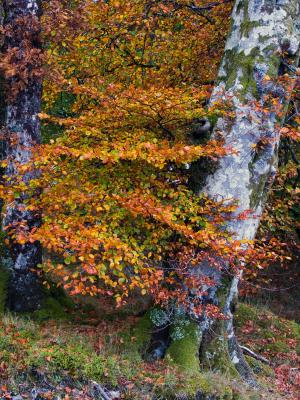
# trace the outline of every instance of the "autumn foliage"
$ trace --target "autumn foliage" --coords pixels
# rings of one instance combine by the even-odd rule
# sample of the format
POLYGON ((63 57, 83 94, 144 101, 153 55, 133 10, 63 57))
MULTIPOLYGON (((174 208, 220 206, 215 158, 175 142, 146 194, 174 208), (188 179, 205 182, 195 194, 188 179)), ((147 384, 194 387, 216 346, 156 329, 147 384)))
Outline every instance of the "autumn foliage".
MULTIPOLYGON (((35 213, 43 212, 43 225, 31 232, 22 225, 10 227, 11 234, 21 243, 38 240, 45 250, 44 264, 40 267, 72 294, 111 295, 121 304, 132 293, 151 294, 159 302, 167 301, 172 296, 185 304, 192 290, 197 291, 200 286, 199 278, 190 273, 190 268, 205 258, 215 265, 220 257, 225 258, 232 267, 238 262, 248 266, 254 259, 252 247, 236 241, 226 232, 225 225, 236 205, 219 203, 195 195, 189 188, 189 165, 201 157, 215 161, 233 149, 222 147, 223 142, 207 141, 195 144, 190 129, 197 119, 205 117, 213 121, 227 111, 218 104, 213 104, 208 111, 207 106, 221 57, 230 20, 231 2, 221 1, 213 6, 207 1, 196 1, 194 9, 185 1, 99 1, 80 0, 72 2, 51 1, 45 7, 42 23, 43 52, 34 63, 38 68, 42 59, 44 84, 43 111, 40 115, 43 125, 44 144, 36 147, 31 165, 19 166, 20 178, 3 187, 2 195, 7 203, 26 193, 26 206, 35 213), (33 166, 40 175, 26 184, 21 177, 33 166)), ((9 71, 10 60, 7 55, 1 69, 16 77, 20 85, 25 79, 16 66, 9 71)), ((257 248, 255 263, 267 258, 265 252, 257 248)))

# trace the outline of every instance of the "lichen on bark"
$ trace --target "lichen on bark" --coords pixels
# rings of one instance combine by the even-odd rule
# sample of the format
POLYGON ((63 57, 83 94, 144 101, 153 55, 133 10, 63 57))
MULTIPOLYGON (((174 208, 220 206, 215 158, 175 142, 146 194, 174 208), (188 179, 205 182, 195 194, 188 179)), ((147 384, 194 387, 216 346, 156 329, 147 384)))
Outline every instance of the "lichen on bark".
MULTIPOLYGON (((28 46, 37 53, 41 50, 41 44, 39 38, 40 29, 39 25, 40 5, 38 1, 28 0, 2 1, 4 12, 4 29, 13 32, 5 35, 3 49, 4 54, 9 53, 13 47, 19 53, 20 61, 28 65, 28 75, 26 85, 17 86, 18 80, 23 81, 19 76, 16 65, 16 76, 6 78, 6 117, 5 126, 7 134, 5 146, 8 165, 5 172, 9 180, 14 180, 18 174, 18 164, 26 164, 30 160, 32 148, 36 143, 40 143, 40 124, 38 116, 41 104, 42 83, 37 70, 39 66, 31 64, 27 57, 28 46)), ((19 244, 11 240, 10 246, 13 263, 8 292, 8 304, 10 309, 16 311, 32 311, 40 307, 42 296, 42 291, 36 273, 32 271, 41 261, 41 246, 37 243, 31 243, 19 244)), ((26 196, 22 194, 16 200, 5 209, 3 224, 5 228, 15 228, 22 222, 28 230, 38 226, 41 218, 26 208, 26 196)), ((24 177, 24 181, 27 185, 36 174, 33 170, 24 177)))
MULTIPOLYGON (((203 174, 199 173, 197 191, 219 201, 231 202, 234 198, 238 206, 227 226, 233 237, 238 240, 250 240, 254 239, 270 186, 275 176, 277 164, 277 151, 280 138, 278 126, 279 120, 266 99, 275 100, 285 110, 290 96, 277 79, 282 73, 281 63, 284 54, 288 54, 289 64, 297 63, 300 37, 300 25, 299 4, 297 0, 286 1, 250 0, 244 2, 236 1, 232 15, 232 26, 226 45, 223 60, 219 72, 218 81, 211 98, 211 104, 231 101, 231 115, 230 124, 227 117, 219 118, 212 135, 214 139, 218 138, 221 131, 224 141, 224 146, 230 146, 237 151, 220 159, 216 169, 207 175, 203 185, 203 174), (235 218, 242 212, 248 212, 248 218, 242 219, 235 218), (263 139, 265 145, 259 146, 263 139)), ((224 291, 220 299, 220 290, 215 291, 214 304, 219 304, 227 318, 226 322, 219 322, 219 334, 205 343, 205 337, 215 322, 208 319, 200 323, 199 328, 204 334, 201 349, 202 361, 205 361, 205 354, 214 354, 208 350, 213 347, 218 359, 217 348, 221 349, 220 343, 226 343, 225 348, 232 363, 249 384, 254 384, 253 376, 243 357, 234 334, 232 303, 237 294, 239 278, 238 274, 228 281, 227 277, 223 275, 216 285, 224 291)), ((199 265, 199 274, 205 273, 199 265)))

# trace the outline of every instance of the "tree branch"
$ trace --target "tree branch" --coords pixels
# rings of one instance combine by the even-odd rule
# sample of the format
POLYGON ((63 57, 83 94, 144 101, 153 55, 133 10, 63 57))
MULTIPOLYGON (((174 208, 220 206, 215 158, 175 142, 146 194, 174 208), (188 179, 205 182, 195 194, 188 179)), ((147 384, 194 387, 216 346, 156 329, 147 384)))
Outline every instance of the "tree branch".
POLYGON ((245 346, 240 345, 241 350, 242 348, 243 353, 251 357, 256 359, 261 362, 266 364, 271 365, 271 362, 266 358, 256 353, 247 347, 245 346))

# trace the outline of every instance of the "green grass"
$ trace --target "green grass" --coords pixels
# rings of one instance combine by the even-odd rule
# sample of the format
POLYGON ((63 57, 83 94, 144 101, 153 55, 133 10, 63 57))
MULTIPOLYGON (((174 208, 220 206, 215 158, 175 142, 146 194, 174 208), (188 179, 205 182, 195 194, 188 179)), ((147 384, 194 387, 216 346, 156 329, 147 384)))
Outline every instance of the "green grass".
POLYGON ((35 381, 36 372, 54 385, 67 377, 73 381, 72 385, 83 387, 89 380, 94 380, 111 388, 122 387, 126 399, 145 399, 147 394, 156 395, 158 399, 172 399, 176 393, 184 393, 192 399, 198 391, 205 393, 214 393, 219 400, 250 399, 246 389, 237 387, 236 382, 232 382, 222 375, 212 371, 200 372, 197 360, 197 350, 195 343, 195 332, 192 325, 188 327, 186 337, 173 342, 168 355, 164 361, 153 364, 146 363, 143 358, 143 352, 147 345, 150 338, 152 324, 148 313, 141 318, 117 319, 113 321, 99 320, 99 326, 83 325, 73 320, 34 320, 27 316, 18 317, 10 314, 3 315, 0 325, 0 363, 4 362, 6 367, 5 374, 1 379, 11 390, 15 389, 16 382, 20 382, 26 386, 35 381))
MULTIPOLYGON (((151 336, 152 324, 149 312, 142 317, 115 316, 115 319, 98 319, 97 323, 89 324, 85 315, 79 307, 67 308, 49 296, 46 300, 44 309, 33 314, 34 319, 30 315, 17 316, 3 313, 0 325, 0 365, 5 365, 5 372, 1 376, 2 381, 13 391, 17 382, 29 385, 35 381, 36 371, 54 385, 63 381, 67 377, 72 387, 84 387, 91 379, 111 388, 122 388, 126 399, 145 399, 149 395, 154 396, 158 399, 174 399, 175 394, 182 393, 194 400, 196 392, 214 395, 216 400, 250 400, 259 399, 255 393, 245 387, 239 379, 216 369, 200 370, 198 359, 199 338, 196 327, 193 323, 181 326, 185 332, 172 342, 164 361, 152 364, 146 363, 143 357, 151 336)), ((236 323, 240 341, 258 353, 270 347, 269 351, 277 362, 276 355, 289 357, 288 342, 294 340, 295 344, 300 337, 300 328, 298 324, 277 317, 264 308, 241 304, 236 315, 236 323), (248 333, 243 329, 251 327, 248 333), (246 340, 252 340, 249 345, 246 340)), ((274 370, 252 358, 246 357, 265 391, 274 384, 274 370)))

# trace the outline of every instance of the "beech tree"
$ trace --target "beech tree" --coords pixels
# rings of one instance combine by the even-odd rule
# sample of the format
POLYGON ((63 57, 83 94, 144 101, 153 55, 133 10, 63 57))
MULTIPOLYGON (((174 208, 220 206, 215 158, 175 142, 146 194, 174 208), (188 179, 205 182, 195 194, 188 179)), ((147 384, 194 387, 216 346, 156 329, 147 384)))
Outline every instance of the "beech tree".
POLYGON ((53 1, 45 5, 44 30, 45 59, 44 90, 45 108, 40 115, 41 89, 41 59, 39 37, 39 7, 37 2, 4 2, 6 13, 6 57, 2 65, 12 92, 8 99, 6 127, 9 132, 15 132, 18 140, 7 147, 6 186, 2 186, 2 195, 7 203, 5 222, 12 234, 14 260, 11 297, 11 308, 20 310, 24 295, 29 308, 33 309, 40 301, 38 281, 31 269, 42 262, 39 242, 51 255, 44 260, 43 270, 54 277, 69 293, 114 298, 118 306, 136 292, 152 295, 157 303, 167 306, 171 301, 191 316, 195 323, 201 363, 209 363, 225 354, 249 383, 254 384, 252 373, 244 360, 233 331, 233 312, 242 266, 262 257, 251 248, 276 169, 280 131, 297 73, 300 20, 297 0, 277 1, 261 0, 235 1, 230 31, 208 109, 206 106, 221 56, 223 42, 220 38, 228 24, 229 2, 209 3, 182 1, 140 1, 122 4, 118 1, 76 1, 71 3, 53 1), (38 113, 50 132, 51 140, 41 146, 38 113))
MULTIPOLYGON (((239 152, 222 157, 213 172, 208 170, 205 185, 200 189, 216 200, 237 200, 238 207, 235 213, 246 214, 244 219, 232 219, 228 225, 234 236, 239 240, 252 241, 255 237, 267 196, 277 170, 278 152, 280 137, 280 131, 285 115, 296 75, 296 69, 298 65, 300 33, 299 28, 300 17, 298 1, 286 1, 275 2, 261 1, 242 2, 237 1, 233 10, 231 31, 227 40, 224 54, 218 77, 218 82, 213 92, 211 102, 230 99, 233 115, 228 118, 220 118, 214 128, 213 136, 223 134, 225 145, 232 144, 239 152), (287 81, 288 74, 294 78, 287 81)), ((227 274, 224 282, 221 270, 213 272, 219 285, 226 294, 223 303, 224 311, 228 318, 225 324, 226 336, 231 360, 240 372, 251 382, 252 380, 234 335, 232 305, 238 294, 239 272, 230 281, 227 274)), ((205 319, 200 328, 204 340, 209 331, 211 322, 205 319)), ((211 298, 218 297, 218 291, 212 289, 211 298)), ((200 266, 199 273, 207 273, 207 269, 200 266)), ((219 303, 219 299, 214 300, 219 303)), ((204 353, 208 350, 204 348, 204 353)))
MULTIPOLYGON (((31 156, 31 148, 40 142, 40 125, 38 114, 40 112, 42 84, 41 79, 41 45, 39 37, 40 31, 39 19, 41 11, 39 1, 31 1, 19 0, 13 1, 9 0, 2 2, 4 17, 3 25, 5 36, 3 47, 4 54, 1 65, 5 77, 6 95, 6 111, 4 135, 5 145, 5 154, 8 161, 5 173, 8 178, 8 182, 12 182, 19 173, 18 169, 20 165, 28 163, 31 156)), ((12 237, 10 248, 12 258, 11 275, 8 294, 9 309, 16 311, 30 311, 39 307, 41 299, 41 286, 34 270, 41 261, 41 249, 39 244, 35 242, 18 243, 12 237)), ((26 193, 19 193, 11 204, 6 206, 5 217, 3 223, 5 230, 22 226, 27 230, 40 225, 40 217, 28 210, 24 202, 26 193)), ((30 185, 30 181, 35 174, 31 172, 25 175, 22 179, 26 185, 30 185)))

